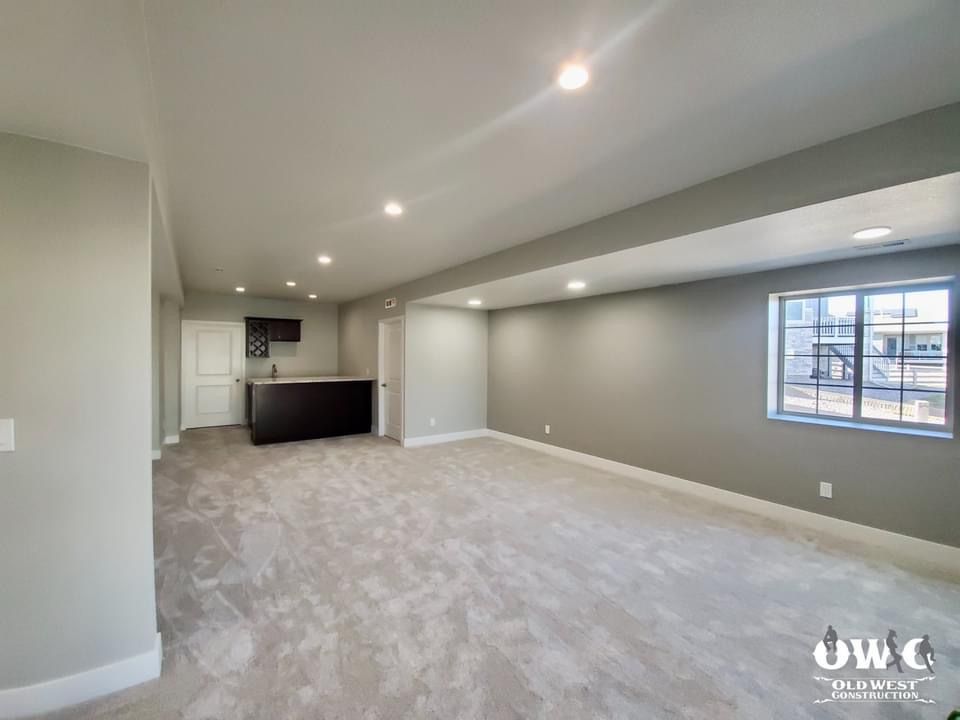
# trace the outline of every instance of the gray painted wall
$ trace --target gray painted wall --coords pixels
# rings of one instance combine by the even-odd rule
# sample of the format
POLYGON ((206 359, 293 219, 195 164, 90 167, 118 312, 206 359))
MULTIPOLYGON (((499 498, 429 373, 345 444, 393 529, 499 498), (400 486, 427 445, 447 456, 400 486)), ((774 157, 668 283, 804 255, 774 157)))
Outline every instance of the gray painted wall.
POLYGON ((163 361, 161 327, 161 298, 155 290, 151 295, 151 372, 152 376, 151 391, 152 421, 151 436, 152 448, 155 452, 161 448, 163 436, 163 361))
POLYGON ((242 322, 245 316, 258 316, 302 319, 300 343, 271 343, 271 359, 247 358, 246 363, 246 374, 248 378, 269 376, 274 362, 281 376, 336 375, 338 365, 338 316, 336 304, 300 302, 187 291, 181 319, 232 322, 242 322))
POLYGON ((153 426, 153 450, 160 450, 165 437, 177 435, 179 431, 180 363, 179 351, 180 337, 179 309, 183 299, 183 292, 172 244, 165 227, 158 198, 156 185, 152 183, 150 218, 152 296, 153 426))
MULTIPOLYGON (((960 505, 960 442, 769 420, 766 416, 768 293, 960 274, 960 245, 928 251, 896 254, 490 312, 488 421, 490 428, 803 509, 959 547, 960 531, 955 511, 960 505), (819 480, 834 482, 834 500, 818 498, 819 480)), ((960 303, 960 292, 954 290, 954 304, 960 303)))
POLYGON ((18 687, 84 671, 152 650, 157 629, 154 587, 151 478, 151 290, 148 215, 148 174, 146 165, 44 141, 0 133, 0 338, 15 339, 17 353, 0 353, 0 417, 16 418, 16 452, 0 454, 0 633, 0 689, 18 687))
POLYGON ((178 300, 165 298, 161 301, 160 316, 160 328, 162 383, 161 407, 162 411, 162 437, 178 436, 180 424, 180 345, 181 341, 180 324, 180 305, 178 300))
POLYGON ((487 312, 413 304, 408 304, 405 319, 405 417, 404 434, 408 438, 486 428, 487 374, 487 312), (428 424, 431 417, 435 419, 435 427, 428 424))

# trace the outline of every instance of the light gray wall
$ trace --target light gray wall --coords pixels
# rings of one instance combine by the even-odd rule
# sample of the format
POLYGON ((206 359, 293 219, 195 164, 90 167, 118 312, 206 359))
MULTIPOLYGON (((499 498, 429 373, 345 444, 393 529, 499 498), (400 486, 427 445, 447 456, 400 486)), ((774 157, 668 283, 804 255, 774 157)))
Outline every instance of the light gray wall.
POLYGON ((272 364, 276 363, 279 373, 283 376, 336 375, 338 365, 338 314, 336 304, 301 302, 187 291, 181 319, 232 322, 242 322, 245 316, 256 316, 301 319, 301 343, 271 343, 271 358, 263 359, 247 358, 245 375, 249 378, 270 376, 272 364))
POLYGON ((152 381, 151 386, 152 428, 151 432, 152 448, 155 452, 161 448, 163 432, 163 410, 162 406, 163 394, 163 359, 161 341, 161 323, 160 319, 161 299, 158 293, 154 291, 151 297, 151 361, 152 381))
MULTIPOLYGON (((151 270, 153 290, 163 297, 173 299, 182 305, 183 299, 183 288, 181 282, 177 257, 173 241, 167 232, 161 204, 158 199, 160 189, 154 181, 151 188, 151 210, 150 214, 151 236, 151 270)), ((156 167, 151 167, 151 172, 155 171, 156 167)))
POLYGON ((408 304, 405 319, 405 415, 404 434, 408 438, 486 428, 487 370, 487 312, 413 304, 408 304), (435 419, 435 427, 429 425, 430 417, 435 419))
POLYGON ((376 368, 378 320, 403 314, 409 302, 456 289, 700 231, 753 218, 960 170, 960 103, 919 114, 765 162, 604 217, 348 303, 340 305, 339 366, 343 374, 363 374, 365 368, 376 368), (384 310, 384 298, 397 297, 398 303, 394 309, 384 310))
POLYGON ((153 420, 152 444, 154 451, 161 450, 164 438, 177 435, 179 431, 180 363, 179 351, 180 339, 179 308, 184 299, 173 244, 167 233, 161 210, 156 185, 151 182, 150 231, 151 253, 152 305, 153 420))
POLYGON ((960 441, 792 423, 766 419, 768 293, 960 274, 960 245, 935 250, 882 256, 490 312, 488 421, 491 428, 794 507, 960 547, 956 510, 960 505, 960 441), (818 482, 834 482, 834 500, 818 498, 818 482))
POLYGON ((16 418, 16 451, 0 455, 0 689, 24 686, 84 671, 152 650, 156 634, 151 491, 151 305, 147 167, 143 164, 43 141, 0 133, 0 337, 16 345, 17 352, 0 352, 0 417, 16 418))
POLYGON ((162 396, 161 400, 162 418, 162 437, 178 436, 180 425, 180 344, 181 340, 180 325, 180 305, 177 299, 164 298, 161 303, 160 314, 160 332, 162 379, 162 396))

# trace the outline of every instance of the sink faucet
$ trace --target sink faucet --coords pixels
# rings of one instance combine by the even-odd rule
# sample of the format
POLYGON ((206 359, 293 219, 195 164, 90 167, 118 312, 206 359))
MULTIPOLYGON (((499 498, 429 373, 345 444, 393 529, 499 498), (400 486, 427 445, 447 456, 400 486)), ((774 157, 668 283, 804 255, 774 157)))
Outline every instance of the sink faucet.
POLYGON ((278 375, 278 370, 276 364, 273 364, 271 373, 272 379, 277 379, 278 375))

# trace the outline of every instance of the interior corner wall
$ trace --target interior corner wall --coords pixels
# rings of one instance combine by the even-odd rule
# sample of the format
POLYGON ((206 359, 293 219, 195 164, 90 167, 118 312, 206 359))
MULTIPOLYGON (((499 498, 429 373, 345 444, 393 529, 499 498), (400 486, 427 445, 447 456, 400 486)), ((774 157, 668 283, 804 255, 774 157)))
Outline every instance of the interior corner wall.
POLYGON ((16 452, 0 453, 0 639, 0 691, 29 686, 150 653, 156 646, 150 445, 151 429, 151 297, 148 170, 146 165, 51 142, 0 133, 0 338, 15 338, 17 352, 0 352, 0 415, 16 421, 16 452))
POLYGON ((162 443, 163 412, 162 408, 163 390, 163 365, 160 312, 161 308, 161 300, 159 295, 155 290, 151 295, 151 368, 152 372, 151 393, 152 419, 151 439, 152 449, 155 453, 160 450, 162 443))
POLYGON ((271 358, 245 358, 245 371, 248 378, 269 376, 272 364, 276 364, 281 376, 307 376, 336 375, 338 371, 338 312, 336 304, 301 301, 294 301, 192 291, 187 291, 181 319, 241 323, 246 316, 302 319, 300 343, 283 342, 271 344, 271 358))
POLYGON ((412 303, 406 306, 404 366, 405 373, 404 422, 404 438, 412 438, 482 429, 486 427, 488 333, 487 312, 412 303), (436 425, 429 425, 432 417, 436 425))
POLYGON ((162 298, 160 310, 160 336, 162 379, 162 391, 161 404, 162 412, 161 435, 163 439, 178 437, 180 429, 180 352, 181 334, 180 315, 181 311, 179 302, 174 299, 162 298))
MULTIPOLYGON (((953 440, 789 422, 767 418, 768 296, 774 293, 960 275, 960 244, 930 250, 891 254, 489 312, 489 428, 785 505, 952 546, 960 546, 956 509, 960 506, 960 434, 953 440), (819 481, 834 483, 833 500, 818 497, 819 481), (544 424, 551 424, 551 435, 544 435, 544 424)), ((954 317, 960 304, 960 285, 954 282, 954 317)), ((956 337, 948 352, 957 355, 956 337)), ((954 417, 960 408, 955 396, 954 417)))

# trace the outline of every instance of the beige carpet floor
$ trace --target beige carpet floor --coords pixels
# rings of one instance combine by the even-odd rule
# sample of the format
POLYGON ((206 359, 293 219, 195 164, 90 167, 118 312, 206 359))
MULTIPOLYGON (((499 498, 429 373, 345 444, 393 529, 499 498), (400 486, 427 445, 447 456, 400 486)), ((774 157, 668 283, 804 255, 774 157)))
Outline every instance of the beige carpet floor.
POLYGON ((156 569, 164 664, 162 679, 55 715, 59 718, 187 719, 306 718, 479 720, 489 718, 687 718, 700 720, 792 718, 946 718, 949 703, 960 703, 960 586, 885 563, 859 548, 626 480, 503 442, 484 439, 406 450, 389 441, 366 436, 253 448, 242 429, 192 430, 155 465, 156 569), (929 632, 938 652, 937 675, 923 690, 939 704, 813 705, 823 691, 811 653, 829 622, 845 637, 882 637, 894 627, 903 639, 929 632))

